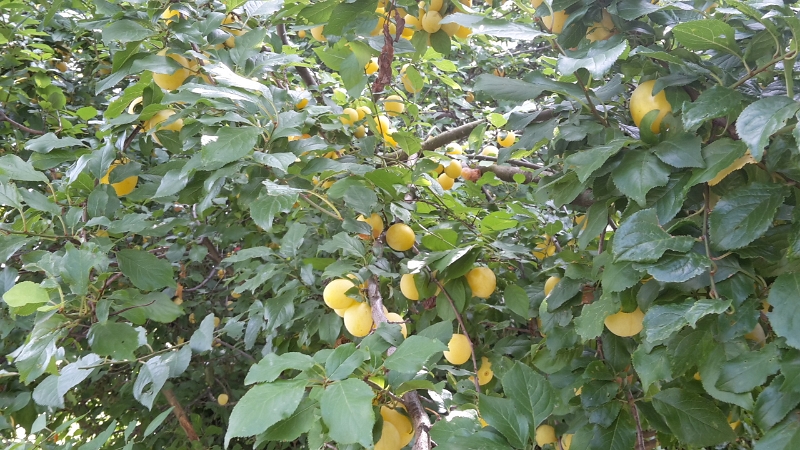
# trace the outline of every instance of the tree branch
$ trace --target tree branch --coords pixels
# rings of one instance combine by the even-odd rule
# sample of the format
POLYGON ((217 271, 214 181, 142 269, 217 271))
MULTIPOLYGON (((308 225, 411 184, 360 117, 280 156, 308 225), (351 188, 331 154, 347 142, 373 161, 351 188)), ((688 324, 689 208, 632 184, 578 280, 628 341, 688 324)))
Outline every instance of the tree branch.
MULTIPOLYGON (((416 391, 412 390, 402 395, 403 403, 412 420, 416 438, 413 448, 413 450, 430 450, 432 446, 431 438, 429 433, 431 426, 430 420, 421 403, 419 395, 416 391)), ((373 321, 377 324, 388 322, 386 315, 384 314, 382 297, 380 293, 380 286, 376 277, 372 276, 367 282, 367 297, 372 309, 373 321)), ((393 354, 396 348, 391 346, 386 353, 389 355, 393 354)))
POLYGON ((189 441, 199 441, 199 438, 192 425, 191 422, 174 393, 171 389, 166 388, 161 391, 164 395, 168 403, 174 408, 173 413, 178 420, 181 426, 187 435, 189 441))
MULTIPOLYGON (((311 72, 308 68, 301 66, 295 66, 295 69, 303 81, 305 85, 309 88, 318 84, 316 80, 311 72)), ((278 24, 277 28, 277 32, 280 38, 283 45, 291 45, 286 35, 285 24, 278 24)))
POLYGON ((22 124, 15 121, 8 116, 4 111, 0 110, 0 122, 5 121, 9 123, 13 127, 25 132, 32 134, 39 135, 43 135, 47 132, 30 128, 22 124))

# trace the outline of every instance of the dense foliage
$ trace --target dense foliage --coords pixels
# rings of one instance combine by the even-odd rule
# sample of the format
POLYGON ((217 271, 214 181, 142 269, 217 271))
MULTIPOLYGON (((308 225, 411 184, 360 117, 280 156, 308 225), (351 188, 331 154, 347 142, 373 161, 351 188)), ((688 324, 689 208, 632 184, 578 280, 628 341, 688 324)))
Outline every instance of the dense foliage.
POLYGON ((361 448, 544 449, 722 448, 772 450, 800 448, 800 192, 799 107, 795 87, 800 20, 792 1, 576 0, 453 2, 303 0, 156 2, 0 0, 0 350, 0 441, 9 449, 361 448))

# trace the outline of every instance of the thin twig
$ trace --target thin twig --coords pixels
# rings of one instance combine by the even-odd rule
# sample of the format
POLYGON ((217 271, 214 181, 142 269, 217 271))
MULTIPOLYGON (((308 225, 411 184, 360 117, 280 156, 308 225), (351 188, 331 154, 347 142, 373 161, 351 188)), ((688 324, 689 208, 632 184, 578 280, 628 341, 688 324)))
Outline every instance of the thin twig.
POLYGON ((199 284, 198 285, 191 288, 186 288, 183 290, 189 292, 198 290, 208 283, 212 278, 217 271, 218 267, 217 265, 213 266, 208 276, 199 284))
POLYGON ((643 450, 646 448, 645 445, 643 432, 640 419, 636 405, 633 397, 630 390, 626 389, 627 399, 628 397, 628 403, 635 421, 637 432, 637 449, 643 450))
POLYGON ((13 127, 25 132, 32 134, 39 135, 43 135, 47 132, 30 128, 11 119, 4 111, 0 110, 0 122, 5 121, 9 123, 13 127))
POLYGON ((173 413, 178 420, 181 426, 187 435, 189 441, 199 441, 199 438, 193 427, 191 422, 171 388, 166 388, 161 391, 164 395, 168 403, 174 408, 173 413))
POLYGON ((434 280, 437 285, 445 295, 453 310, 457 320, 460 325, 464 335, 467 339, 471 350, 471 357, 476 375, 473 379, 476 390, 477 393, 481 393, 480 385, 477 377, 478 369, 477 361, 475 355, 475 347, 464 323, 460 313, 456 307, 453 299, 439 280, 432 276, 431 278, 434 280))
POLYGON ((254 357, 238 348, 222 340, 217 338, 215 342, 232 350, 244 358, 253 363, 255 363, 258 361, 254 357))

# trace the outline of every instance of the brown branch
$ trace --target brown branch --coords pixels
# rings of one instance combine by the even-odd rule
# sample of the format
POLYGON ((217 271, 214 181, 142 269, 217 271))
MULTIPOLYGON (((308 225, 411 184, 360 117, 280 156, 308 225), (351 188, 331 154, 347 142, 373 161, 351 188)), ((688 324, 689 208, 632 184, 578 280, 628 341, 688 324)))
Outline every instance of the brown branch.
POLYGON ((191 288, 185 288, 184 291, 189 292, 195 291, 198 290, 208 283, 213 277, 216 273, 218 269, 217 265, 213 266, 208 276, 199 284, 198 285, 191 288))
POLYGON ((189 441, 198 441, 200 440, 191 423, 191 422, 174 393, 171 389, 166 388, 161 391, 164 395, 168 403, 174 408, 173 413, 178 420, 181 426, 186 433, 189 441))
MULTIPOLYGON (((295 66, 295 69, 301 78, 305 85, 309 88, 318 84, 316 80, 311 72, 308 68, 301 66, 295 66)), ((277 32, 280 38, 283 45, 291 45, 286 34, 285 25, 280 23, 277 27, 277 32)))
POLYGON ((626 392, 629 406, 631 409, 632 414, 635 421, 637 431, 637 435, 636 450, 643 450, 646 448, 640 420, 637 407, 636 407, 634 399, 630 391, 626 389, 626 392))
POLYGON ((9 123, 13 127, 25 132, 32 134, 39 135, 43 135, 47 132, 30 128, 22 124, 15 121, 8 116, 4 111, 0 110, 0 122, 5 121, 9 123))
POLYGON ((422 150, 434 150, 455 141, 468 137, 472 131, 486 120, 481 119, 456 127, 425 140, 422 144, 422 150))
POLYGON ((252 363, 256 363, 258 361, 254 357, 238 348, 218 338, 213 341, 224 346, 232 350, 238 354, 252 363))
MULTIPOLYGON (((415 432, 416 440, 412 450, 430 450, 432 447, 431 437, 429 432, 431 427, 430 419, 422 406, 419 395, 416 391, 412 390, 403 394, 402 399, 407 412, 411 418, 415 432)), ((383 310, 383 303, 379 283, 376 277, 372 276, 367 282, 367 296, 372 308, 373 321, 377 324, 388 322, 383 310)), ((390 355, 397 349, 391 346, 386 353, 390 355)))
MULTIPOLYGON (((510 165, 538 170, 543 168, 543 166, 525 161, 519 160, 507 160, 506 163, 510 165)), ((498 157, 480 155, 474 155, 470 158, 479 161, 485 161, 496 162, 498 157)), ((544 175, 553 175, 548 173, 544 173, 544 175)))
POLYGON ((208 249, 208 255, 216 264, 220 264, 223 259, 219 252, 213 244, 208 237, 203 237, 200 243, 208 249))

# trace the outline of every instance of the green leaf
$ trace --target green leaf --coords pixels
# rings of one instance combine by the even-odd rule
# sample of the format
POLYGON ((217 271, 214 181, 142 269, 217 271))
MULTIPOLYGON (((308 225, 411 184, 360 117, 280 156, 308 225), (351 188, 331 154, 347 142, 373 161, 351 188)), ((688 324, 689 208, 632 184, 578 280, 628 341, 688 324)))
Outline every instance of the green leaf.
POLYGON ((710 401, 698 395, 690 393, 678 388, 670 388, 656 394, 653 398, 653 405, 658 413, 661 414, 678 440, 685 444, 703 447, 712 446, 737 439, 735 434, 731 429, 724 414, 710 401))
POLYGON ((24 281, 15 285, 3 295, 3 299, 9 306, 17 308, 31 304, 32 305, 46 303, 51 299, 46 289, 35 283, 30 281, 24 281))
POLYGON ((708 299, 700 300, 688 299, 682 303, 652 306, 646 313, 643 321, 646 340, 653 343, 665 340, 687 325, 693 326, 703 317, 709 314, 719 314, 725 311, 731 306, 731 301, 713 300, 708 299))
POLYGON ((672 378, 669 358, 665 348, 660 346, 654 349, 648 353, 646 348, 647 346, 643 344, 638 347, 632 354, 632 362, 637 374, 640 378, 642 383, 642 390, 647 391, 650 386, 659 381, 669 382, 672 378))
POLYGON ((715 386, 721 374, 721 367, 726 361, 726 356, 724 352, 712 351, 706 357, 698 366, 698 371, 701 376, 701 382, 706 393, 717 400, 739 406, 747 410, 752 410, 754 404, 753 397, 750 393, 740 394, 720 390, 715 386))
POLYGON ((773 379, 769 385, 760 393, 755 403, 754 416, 755 423, 763 430, 768 430, 785 418, 800 402, 800 393, 794 392, 785 392, 781 387, 784 382, 784 378, 782 374, 773 379))
POLYGON ((613 182, 622 193, 630 197, 641 206, 645 206, 647 193, 654 187, 666 185, 669 180, 670 168, 660 160, 655 154, 641 150, 634 150, 626 153, 620 164, 612 173, 613 182))
POLYGON ((47 182, 48 178, 42 173, 34 169, 30 163, 26 162, 16 155, 6 155, 1 157, 0 158, 0 176, 4 176, 12 180, 42 182, 47 182))
POLYGON ((142 437, 146 437, 155 432, 158 428, 169 415, 173 411, 174 407, 169 407, 150 422, 144 432, 142 437))
POLYGON ((192 335, 189 342, 191 349, 195 352, 200 352, 209 351, 212 349, 214 325, 214 317, 213 313, 208 313, 201 322, 197 330, 192 335))
POLYGON ((771 135, 784 126, 788 119, 792 119, 800 108, 800 103, 783 96, 773 96, 760 99, 747 106, 739 116, 736 122, 736 129, 743 142, 747 144, 753 157, 759 162, 762 158, 764 148, 768 145, 771 135))
POLYGON ((226 127, 220 129, 217 133, 216 138, 203 146, 201 152, 201 160, 205 166, 216 168, 231 162, 237 161, 251 154, 260 136, 261 130, 256 127, 226 127))
POLYGON ((159 258, 148 252, 139 250, 126 249, 117 252, 117 259, 121 272, 130 279, 134 286, 144 291, 151 291, 165 287, 171 287, 175 286, 175 282, 173 278, 173 270, 171 264, 167 260, 159 258))
POLYGON ((746 352, 723 364, 721 368, 721 374, 716 385, 718 389, 736 393, 748 392, 756 387, 764 384, 769 376, 778 371, 780 367, 778 350, 773 342, 759 351, 746 352))
POLYGON ((422 369, 426 361, 439 352, 447 351, 447 346, 437 339, 416 335, 412 335, 407 338, 396 350, 393 354, 386 358, 384 365, 387 369, 407 373, 415 373, 422 369))
POLYGON ((112 420, 108 427, 104 431, 88 442, 84 445, 80 446, 78 450, 100 450, 108 441, 114 433, 117 425, 117 420, 112 420))
POLYGON ((60 138, 54 133, 50 132, 42 136, 28 140, 25 144, 25 149, 42 154, 48 153, 54 149, 58 149, 77 146, 81 146, 85 147, 85 144, 80 140, 73 137, 68 137, 60 138))
POLYGON ((446 251, 455 248, 458 241, 459 235, 455 230, 448 228, 438 228, 436 229, 429 229, 430 233, 423 236, 421 240, 422 244, 431 251, 446 251))
POLYGON ((158 356, 148 360, 140 370, 133 387, 133 397, 149 409, 152 409, 153 402, 161 390, 169 375, 169 365, 158 356))
POLYGON ((762 182, 754 182, 747 186, 739 188, 723 196, 716 205, 710 216, 709 231, 713 248, 717 250, 729 250, 741 248, 747 245, 763 235, 770 227, 779 207, 788 193, 781 185, 762 182))
POLYGON ((740 55, 740 49, 734 37, 735 32, 733 28, 725 22, 715 19, 704 19, 695 21, 680 23, 673 28, 672 31, 677 41, 687 49, 696 51, 713 50, 736 55, 740 55))
POLYGON ((529 24, 516 23, 511 21, 499 19, 494 19, 481 15, 474 15, 462 13, 453 13, 444 17, 440 23, 443 25, 450 23, 456 23, 473 30, 473 35, 478 35, 482 34, 502 38, 507 38, 519 40, 532 40, 547 34, 542 32, 539 28, 529 24))
POLYGON ((304 8, 298 15, 307 19, 310 24, 321 24, 325 22, 329 19, 340 2, 336 0, 329 0, 315 3, 304 8))
POLYGON ((613 252, 615 261, 648 262, 657 261, 667 250, 671 250, 682 253, 687 252, 693 245, 694 239, 687 236, 674 237, 670 235, 660 227, 655 209, 646 209, 633 214, 619 226, 613 238, 613 252))
POLYGON ((667 140, 661 142, 652 149, 658 158, 665 163, 677 168, 698 167, 704 167, 705 163, 701 155, 701 140, 699 136, 687 133, 682 133, 667 140))
POLYGON ((88 340, 91 347, 94 352, 101 356, 109 356, 116 360, 131 360, 135 358, 133 353, 139 346, 139 333, 130 325, 126 323, 104 322, 106 323, 94 323, 91 327, 88 334, 88 340))
POLYGON ((291 416, 299 405, 304 395, 307 380, 280 380, 270 383, 259 384, 251 389, 236 403, 230 416, 228 428, 225 437, 225 446, 226 448, 233 437, 247 437, 262 433, 272 425, 291 416))
POLYGON ((579 151, 568 156, 565 160, 566 167, 573 170, 577 173, 579 181, 583 183, 609 159, 616 154, 627 144, 627 140, 617 139, 605 145, 592 147, 588 149, 579 151))
POLYGON ((626 411, 622 411, 613 423, 607 428, 596 429, 595 437, 592 441, 592 448, 600 448, 612 450, 628 450, 634 448, 637 436, 637 430, 631 415, 626 411))
POLYGON ((348 343, 337 347, 328 357, 325 364, 325 370, 330 380, 342 380, 346 378, 351 374, 360 366, 363 361, 369 359, 369 353, 365 350, 356 348, 355 343, 348 343))
POLYGON ((372 430, 375 418, 372 406, 374 395, 370 387, 361 380, 352 378, 332 383, 326 387, 321 397, 320 402, 322 417, 329 430, 330 438, 341 445, 354 444, 358 443, 366 447, 371 447, 373 443, 372 436, 372 430))
POLYGON ((702 92, 698 98, 693 102, 684 104, 682 118, 685 130, 689 132, 695 131, 702 124, 706 121, 714 118, 728 116, 738 112, 743 98, 739 92, 720 85, 715 85, 710 88, 702 92))
POLYGON ((337 5, 333 8, 324 29, 325 35, 341 35, 344 28, 347 25, 360 13, 364 11, 374 11, 377 2, 374 0, 357 0, 350 3, 344 2, 337 5))
POLYGON ((177 305, 163 292, 152 292, 145 295, 134 295, 123 298, 119 305, 125 307, 116 309, 129 309, 119 314, 133 323, 139 325, 143 324, 148 320, 163 323, 170 323, 183 314, 182 309, 177 305))
POLYGON ((246 386, 254 383, 273 382, 286 369, 305 370, 310 368, 315 364, 311 356, 295 352, 289 352, 281 355, 273 353, 268 354, 260 361, 250 368, 244 382, 246 386))
POLYGON ((530 420, 529 435, 533 440, 536 427, 544 421, 553 411, 555 400, 555 394, 549 382, 541 375, 525 364, 517 361, 507 373, 503 376, 502 381, 503 390, 506 397, 512 399, 520 413, 530 420))
POLYGON ((633 265, 634 269, 639 270, 646 271, 655 279, 662 282, 672 282, 677 283, 687 281, 708 271, 711 267, 711 260, 704 255, 695 252, 691 252, 684 254, 678 254, 667 252, 656 263, 636 263, 633 265))
POLYGON ((28 243, 35 240, 22 235, 5 235, 0 241, 0 263, 5 263, 10 258, 19 250, 28 243))
POLYGON ((571 74, 582 68, 587 70, 596 79, 602 78, 629 49, 628 41, 620 35, 618 35, 603 41, 597 42, 590 46, 586 46, 574 51, 567 50, 565 55, 560 55, 557 64, 558 70, 563 74, 571 74))
POLYGON ((576 331, 581 338, 583 342, 599 337, 604 329, 604 321, 606 317, 619 311, 620 307, 619 302, 614 302, 611 295, 602 295, 599 300, 593 302, 582 307, 581 315, 574 319, 576 331))
POLYGON ((297 194, 289 196, 280 195, 272 196, 266 194, 262 194, 254 201, 249 205, 251 217, 255 223, 265 231, 269 231, 272 229, 274 217, 279 213, 285 212, 289 212, 294 204, 297 200, 297 194))
POLYGON ((539 97, 545 91, 549 92, 564 93, 575 98, 584 99, 583 91, 571 84, 555 81, 548 77, 540 73, 535 72, 525 81, 511 78, 499 77, 494 75, 484 74, 477 77, 474 89, 477 92, 483 92, 489 96, 497 100, 512 100, 521 102, 539 97))
POLYGON ((555 311, 577 295, 581 289, 582 281, 564 277, 553 289, 547 297, 547 311, 551 312, 555 311))
POLYGON ((800 349, 800 302, 797 301, 797 296, 800 291, 800 273, 780 275, 772 285, 769 292, 768 301, 773 308, 773 311, 766 313, 774 332, 779 336, 785 338, 787 344, 795 348, 800 349))
POLYGON ((722 171, 729 167, 735 160, 743 156, 747 149, 745 144, 740 141, 733 141, 727 138, 723 138, 715 141, 705 147, 701 151, 705 164, 705 168, 693 171, 692 176, 687 185, 689 187, 712 180, 715 177, 722 171))
POLYGON ((140 41, 151 36, 153 32, 131 20, 124 19, 111 21, 110 24, 103 29, 102 34, 103 41, 107 46, 113 41, 118 41, 123 44, 129 42, 140 41))
POLYGON ((319 414, 318 407, 318 402, 310 398, 306 397, 301 402, 295 412, 285 419, 280 421, 269 427, 263 435, 264 440, 273 441, 292 441, 299 438, 302 434, 307 433, 318 419, 319 414))
POLYGON ((525 290, 521 287, 515 284, 509 284, 503 292, 503 297, 505 305, 513 312, 526 319, 530 319, 530 300, 525 290))
POLYGON ((753 448, 755 450, 792 450, 800 448, 800 418, 795 413, 786 418, 782 423, 768 431, 760 440, 756 442, 753 448))
POLYGON ((508 398, 492 397, 483 394, 479 394, 479 407, 481 412, 481 416, 488 424, 496 429, 506 437, 510 444, 516 448, 524 448, 528 440, 530 426, 525 416, 518 413, 514 401, 508 398))

